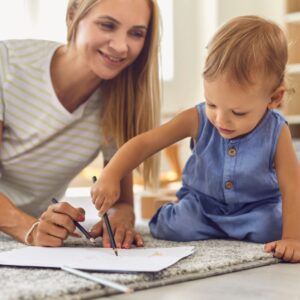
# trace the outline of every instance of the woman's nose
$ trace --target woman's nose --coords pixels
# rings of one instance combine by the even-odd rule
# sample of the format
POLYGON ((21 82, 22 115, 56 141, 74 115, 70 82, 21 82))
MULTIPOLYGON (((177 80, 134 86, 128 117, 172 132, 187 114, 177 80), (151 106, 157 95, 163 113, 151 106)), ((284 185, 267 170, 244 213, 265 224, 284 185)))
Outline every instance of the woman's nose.
POLYGON ((127 38, 124 36, 120 34, 115 36, 110 40, 109 45, 110 49, 114 51, 114 55, 115 54, 119 56, 124 56, 128 51, 128 47, 127 38))

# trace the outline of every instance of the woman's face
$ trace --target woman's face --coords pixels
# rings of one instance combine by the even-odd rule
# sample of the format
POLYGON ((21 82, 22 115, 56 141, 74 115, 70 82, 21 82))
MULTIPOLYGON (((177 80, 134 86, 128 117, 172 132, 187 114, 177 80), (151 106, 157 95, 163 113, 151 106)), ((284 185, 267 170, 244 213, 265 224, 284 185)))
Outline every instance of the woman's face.
POLYGON ((97 76, 102 79, 107 80, 113 78, 133 62, 138 56, 143 48, 148 28, 151 15, 151 11, 148 0, 99 0, 92 8, 84 18, 79 22, 75 40, 70 44, 76 48, 77 58, 82 62, 83 66, 90 70, 97 76))

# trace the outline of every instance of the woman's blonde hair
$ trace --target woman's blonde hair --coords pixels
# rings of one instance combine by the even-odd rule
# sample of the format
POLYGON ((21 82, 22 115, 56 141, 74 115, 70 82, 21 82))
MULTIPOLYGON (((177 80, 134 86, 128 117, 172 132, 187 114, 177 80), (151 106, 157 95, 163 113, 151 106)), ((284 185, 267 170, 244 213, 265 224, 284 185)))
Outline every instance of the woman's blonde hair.
POLYGON ((205 79, 212 80, 225 73, 241 85, 246 86, 251 85, 257 81, 256 75, 260 75, 259 79, 267 79, 265 85, 269 88, 271 92, 284 83, 286 66, 288 57, 288 52, 287 41, 284 32, 278 25, 273 22, 257 16, 241 16, 232 19, 222 26, 213 37, 208 46, 208 53, 203 74, 205 79))
MULTIPOLYGON (((112 136, 119 147, 131 138, 139 134, 159 125, 160 119, 160 90, 158 61, 159 45, 159 9, 156 0, 147 0, 151 8, 151 16, 145 41, 144 47, 136 60, 113 79, 101 82, 101 88, 104 104, 101 120, 104 130, 107 137, 112 136)), ((85 16, 88 12, 99 0, 69 0, 67 15, 68 36, 67 37, 69 43, 75 38, 77 28, 79 23, 85 16)), ((153 186, 157 183, 159 168, 158 155, 146 160, 143 164, 143 173, 145 184, 153 186)))

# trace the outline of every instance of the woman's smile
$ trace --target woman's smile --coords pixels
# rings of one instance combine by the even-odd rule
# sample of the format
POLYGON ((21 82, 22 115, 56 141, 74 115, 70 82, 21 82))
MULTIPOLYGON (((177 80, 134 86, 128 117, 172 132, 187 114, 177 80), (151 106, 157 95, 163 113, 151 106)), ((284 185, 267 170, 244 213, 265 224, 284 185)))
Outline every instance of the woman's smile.
POLYGON ((117 66, 121 65, 125 60, 125 58, 123 57, 118 57, 110 55, 107 54, 100 50, 98 50, 99 53, 104 60, 104 61, 110 65, 114 65, 117 66))

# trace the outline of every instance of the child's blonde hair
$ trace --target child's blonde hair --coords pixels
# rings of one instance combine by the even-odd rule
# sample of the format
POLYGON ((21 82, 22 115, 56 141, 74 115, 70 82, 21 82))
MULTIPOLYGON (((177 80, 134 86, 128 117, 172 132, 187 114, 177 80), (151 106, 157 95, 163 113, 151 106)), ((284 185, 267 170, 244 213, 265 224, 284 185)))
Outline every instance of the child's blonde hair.
POLYGON ((257 79, 267 79, 265 83, 267 88, 272 92, 282 84, 284 83, 286 66, 288 57, 288 52, 287 41, 284 32, 278 25, 273 22, 257 16, 241 16, 232 19, 226 23, 219 29, 210 42, 208 46, 208 53, 203 74, 205 79, 212 80, 221 75, 226 74, 240 85, 247 86, 257 82, 257 79), (257 74, 260 77, 256 78, 257 74))
MULTIPOLYGON (((129 66, 113 79, 101 83, 101 87, 104 104, 101 121, 106 135, 114 137, 118 146, 120 146, 135 135, 139 134, 159 125, 160 119, 160 90, 158 61, 159 45, 159 9, 156 0, 147 0, 151 11, 151 16, 147 34, 144 46, 140 54, 133 64, 129 66)), ((67 19, 68 33, 67 38, 69 43, 75 38, 78 25, 88 12, 100 0, 69 0, 67 12, 67 19)), ((144 180, 147 185, 157 183, 159 167, 158 156, 150 158, 143 163, 143 170, 144 180)))

